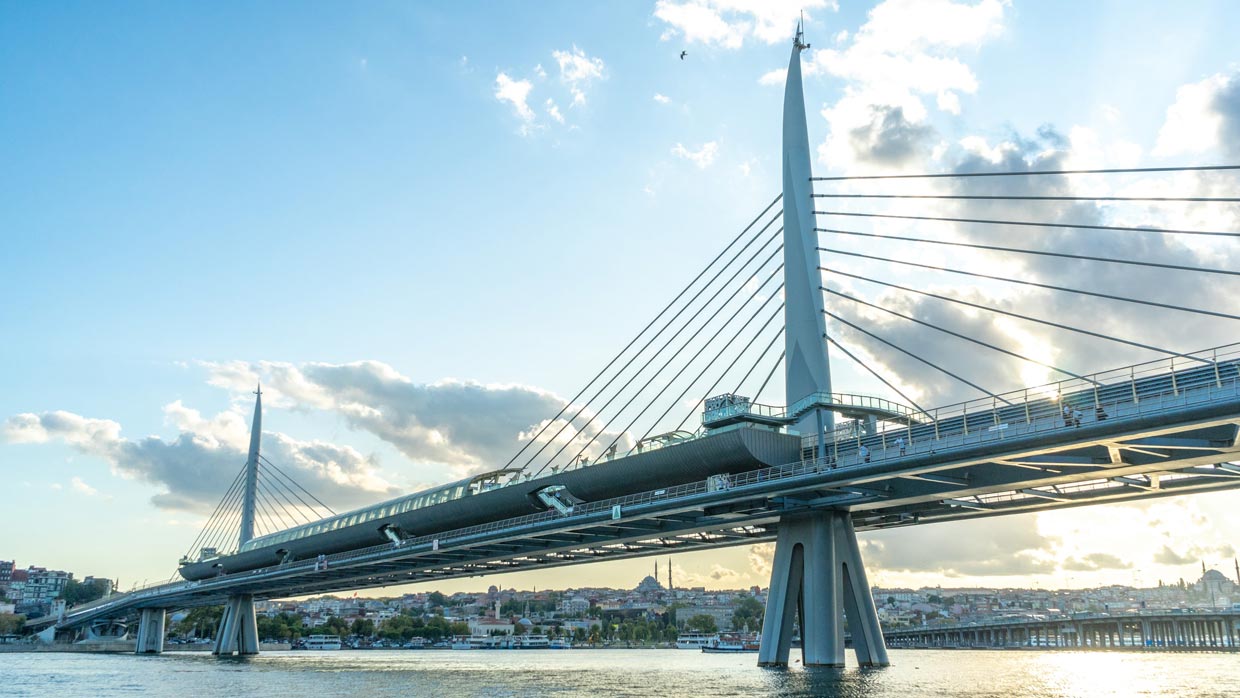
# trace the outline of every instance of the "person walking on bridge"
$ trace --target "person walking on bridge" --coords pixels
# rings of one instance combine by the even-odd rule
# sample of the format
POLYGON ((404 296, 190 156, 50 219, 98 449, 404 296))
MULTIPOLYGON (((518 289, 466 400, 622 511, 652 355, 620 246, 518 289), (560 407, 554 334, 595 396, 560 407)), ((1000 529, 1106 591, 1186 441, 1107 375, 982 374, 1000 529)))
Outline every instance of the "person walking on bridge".
POLYGON ((871 459, 869 449, 863 444, 859 446, 858 454, 864 463, 869 463, 871 459))

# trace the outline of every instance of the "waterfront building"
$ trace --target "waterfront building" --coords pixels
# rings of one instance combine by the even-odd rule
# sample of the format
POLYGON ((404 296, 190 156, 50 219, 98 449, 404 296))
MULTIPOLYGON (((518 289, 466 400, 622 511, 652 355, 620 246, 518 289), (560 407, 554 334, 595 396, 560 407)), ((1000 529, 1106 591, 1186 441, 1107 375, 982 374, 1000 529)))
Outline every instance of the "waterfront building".
POLYGON ((7 592, 9 586, 12 581, 13 574, 15 567, 15 561, 9 560, 10 561, 0 560, 0 592, 7 592))

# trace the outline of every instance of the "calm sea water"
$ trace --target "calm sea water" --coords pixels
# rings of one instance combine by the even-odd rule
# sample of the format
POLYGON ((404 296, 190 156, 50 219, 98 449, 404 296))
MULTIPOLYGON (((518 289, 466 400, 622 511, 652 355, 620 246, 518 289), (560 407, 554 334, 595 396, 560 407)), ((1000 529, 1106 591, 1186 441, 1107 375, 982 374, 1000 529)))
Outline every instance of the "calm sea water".
POLYGON ((900 697, 1117 697, 1235 698, 1240 695, 1240 655, 1206 654, 1073 653, 1006 651, 891 651, 893 666, 877 670, 758 669, 755 655, 713 655, 677 650, 571 650, 567 651, 391 651, 267 652, 256 658, 220 660, 205 654, 170 653, 156 657, 84 654, 0 654, 0 695, 25 697, 138 696, 185 698, 263 696, 290 698, 353 696, 360 698, 486 696, 499 698, 530 696, 706 696, 713 698, 779 696, 900 697))

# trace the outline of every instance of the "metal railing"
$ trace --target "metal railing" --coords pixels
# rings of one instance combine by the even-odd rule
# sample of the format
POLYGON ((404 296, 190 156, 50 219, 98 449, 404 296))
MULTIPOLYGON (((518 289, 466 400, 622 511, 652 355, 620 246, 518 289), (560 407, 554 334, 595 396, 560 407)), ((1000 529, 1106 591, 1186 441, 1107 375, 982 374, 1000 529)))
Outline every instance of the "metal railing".
POLYGON ((911 420, 922 414, 919 410, 881 397, 854 394, 815 392, 795 402, 789 407, 752 403, 737 403, 702 412, 702 425, 707 425, 738 416, 752 416, 774 421, 791 422, 817 406, 846 410, 850 408, 855 409, 903 416, 911 420))
MULTIPOLYGON (((997 398, 984 398, 926 411, 929 420, 921 423, 879 423, 877 431, 867 434, 851 423, 836 429, 827 439, 827 454, 840 466, 941 450, 945 447, 1002 440, 1029 433, 1072 429, 1086 424, 1165 411, 1196 403, 1206 403, 1240 392, 1240 343, 1189 355, 1196 361, 1175 357, 1107 371, 1084 377, 1001 394, 1008 404, 1001 404, 997 398), (860 455, 862 445, 869 453, 865 456, 860 455)), ((809 434, 802 439, 803 452, 812 453, 818 448, 818 437, 809 434)))

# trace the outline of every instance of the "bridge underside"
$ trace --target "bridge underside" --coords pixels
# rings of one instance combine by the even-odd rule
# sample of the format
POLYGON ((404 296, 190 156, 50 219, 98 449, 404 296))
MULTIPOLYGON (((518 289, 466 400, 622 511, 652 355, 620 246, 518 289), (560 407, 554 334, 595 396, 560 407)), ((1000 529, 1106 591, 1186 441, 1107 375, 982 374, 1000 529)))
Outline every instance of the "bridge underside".
POLYGON ((1038 446, 1003 450, 1004 441, 988 444, 986 456, 970 457, 966 447, 910 453, 878 462, 833 466, 819 459, 732 476, 726 483, 702 482, 577 506, 569 516, 548 512, 327 557, 326 565, 307 560, 198 582, 178 582, 118 596, 96 605, 74 609, 61 625, 68 627, 145 608, 178 608, 220 604, 241 593, 261 599, 335 592, 741 545, 775 540, 778 520, 819 511, 847 510, 857 531, 1236 489, 1240 484, 1240 468, 1228 462, 1239 459, 1240 397, 1209 408, 1218 414, 1158 427, 1092 436, 1086 427, 1037 435, 1038 446))

